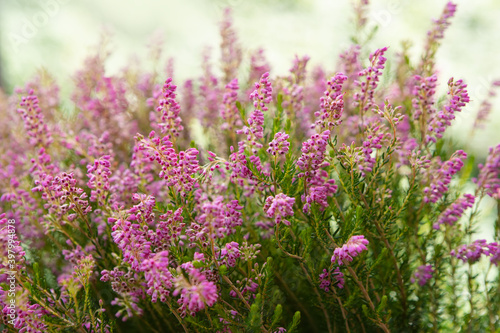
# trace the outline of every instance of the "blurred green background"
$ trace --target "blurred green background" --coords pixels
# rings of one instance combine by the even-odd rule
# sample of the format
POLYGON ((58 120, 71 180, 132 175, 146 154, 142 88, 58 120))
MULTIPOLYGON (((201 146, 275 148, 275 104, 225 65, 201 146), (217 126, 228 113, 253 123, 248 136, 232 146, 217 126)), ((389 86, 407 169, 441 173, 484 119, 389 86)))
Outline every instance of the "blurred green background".
MULTIPOLYGON (((72 89, 71 77, 98 41, 103 32, 110 33, 112 54, 107 64, 108 74, 114 74, 134 59, 147 59, 149 43, 162 35, 166 57, 173 57, 175 62, 175 78, 177 82, 200 75, 203 48, 212 46, 212 54, 217 57, 220 40, 219 27, 223 9, 228 6, 233 8, 235 25, 238 31, 240 42, 245 49, 264 48, 271 63, 273 75, 284 74, 291 65, 294 55, 310 55, 312 64, 320 64, 333 71, 340 52, 345 49, 354 30, 351 0, 166 0, 119 1, 115 0, 0 0, 0 63, 3 88, 8 92, 28 79, 41 67, 48 69, 58 80, 64 96, 72 89)), ((500 0, 458 0, 458 11, 437 55, 441 91, 444 91, 448 77, 463 78, 468 84, 472 102, 465 113, 459 114, 451 133, 481 156, 485 156, 488 147, 500 142, 500 103, 495 100, 492 119, 482 133, 471 138, 467 135, 480 102, 486 97, 490 82, 500 78, 500 68, 497 64, 500 52, 500 0)), ((447 1, 433 0, 372 0, 369 9, 369 25, 379 25, 378 33, 368 47, 372 50, 384 46, 390 46, 389 56, 399 51, 402 39, 413 41, 412 55, 416 60, 421 52, 426 33, 431 24, 431 19, 439 16, 447 1)))

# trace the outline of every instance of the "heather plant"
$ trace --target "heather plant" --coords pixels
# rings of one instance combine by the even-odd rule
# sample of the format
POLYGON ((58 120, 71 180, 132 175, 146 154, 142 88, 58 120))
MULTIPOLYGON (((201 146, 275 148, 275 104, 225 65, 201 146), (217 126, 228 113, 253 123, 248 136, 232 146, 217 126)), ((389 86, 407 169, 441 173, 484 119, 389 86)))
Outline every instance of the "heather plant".
MULTIPOLYGON (((295 57, 288 75, 274 77, 262 49, 243 53, 228 9, 221 24, 220 71, 215 70, 208 52, 203 55, 202 76, 178 83, 168 62, 167 75, 130 66, 115 76, 105 75, 106 48, 102 44, 74 76, 73 111, 63 111, 57 84, 45 71, 9 96, 1 94, 0 224, 1 254, 0 289, 3 332, 424 332, 497 332, 500 328, 500 284, 498 270, 500 259, 500 222, 496 220, 489 240, 477 239, 474 232, 483 217, 480 202, 500 199, 500 145, 491 148, 485 162, 478 164, 445 133, 459 112, 468 112, 470 97, 464 80, 438 76, 435 55, 457 7, 449 1, 439 19, 433 21, 418 63, 411 63, 407 47, 390 59, 387 46, 368 51, 371 33, 365 33, 367 0, 356 2, 356 43, 339 56, 337 69, 309 68, 309 57, 295 57), (437 86, 447 81, 448 93, 439 96, 437 86), (241 67, 246 56, 250 61, 248 68, 241 67)), ((483 124, 492 110, 489 100, 483 102, 474 126, 483 124)), ((153 57, 157 62, 160 50, 154 48, 153 57)))

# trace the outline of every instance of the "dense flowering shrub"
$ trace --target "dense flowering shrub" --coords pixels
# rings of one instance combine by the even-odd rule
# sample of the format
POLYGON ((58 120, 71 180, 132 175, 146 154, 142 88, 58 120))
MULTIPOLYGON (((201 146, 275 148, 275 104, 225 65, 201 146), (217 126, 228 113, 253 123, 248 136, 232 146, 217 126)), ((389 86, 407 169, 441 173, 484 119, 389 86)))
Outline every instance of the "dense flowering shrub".
MULTIPOLYGON (((470 97, 464 80, 449 79, 447 96, 436 94, 442 80, 436 73, 434 56, 457 6, 448 2, 441 17, 433 22, 420 62, 412 64, 405 50, 391 57, 387 46, 369 53, 365 46, 353 45, 340 55, 338 69, 310 68, 307 57, 296 57, 288 75, 274 77, 262 50, 251 52, 249 72, 241 76, 243 54, 228 10, 221 25, 221 75, 214 74, 209 56, 205 55, 201 77, 183 82, 131 67, 116 76, 105 75, 105 50, 98 50, 75 76, 74 113, 62 109, 56 83, 44 72, 9 96, 1 93, 0 226, 0 304, 3 332, 294 332, 346 332, 499 331, 500 302, 498 267, 500 260, 500 223, 496 222, 490 240, 473 238, 473 231, 481 217, 480 204, 484 198, 500 199, 500 145, 491 149, 485 162, 474 168, 473 160, 445 135, 457 112, 466 112, 470 97)), ((367 0, 356 4, 357 31, 364 31, 367 0)), ((482 124, 491 110, 491 103, 484 101, 474 126, 482 124)))

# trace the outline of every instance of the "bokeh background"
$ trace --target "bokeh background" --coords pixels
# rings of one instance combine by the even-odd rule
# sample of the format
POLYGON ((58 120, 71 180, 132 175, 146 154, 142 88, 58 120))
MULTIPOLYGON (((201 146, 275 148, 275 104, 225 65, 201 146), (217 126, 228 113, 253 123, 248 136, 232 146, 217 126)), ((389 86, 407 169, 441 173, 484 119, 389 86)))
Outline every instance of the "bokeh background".
MULTIPOLYGON (((233 8, 235 25, 238 29, 240 42, 247 49, 264 48, 272 66, 272 74, 279 75, 287 71, 295 54, 311 56, 311 64, 320 64, 333 70, 339 54, 348 44, 354 30, 351 0, 143 0, 139 1, 95 0, 0 0, 0 68, 3 88, 8 92, 34 75, 38 68, 46 68, 59 80, 63 93, 71 90, 71 76, 96 44, 103 33, 111 35, 111 56, 107 64, 110 74, 120 70, 135 57, 144 60, 148 55, 148 45, 163 40, 165 57, 174 57, 176 79, 180 82, 200 73, 203 49, 210 45, 215 57, 220 40, 218 23, 221 19, 223 9, 228 6, 233 8)), ((498 63, 500 52, 500 0, 457 0, 458 11, 437 55, 442 89, 450 76, 466 79, 473 100, 466 113, 460 114, 451 133, 471 147, 477 156, 485 156, 488 147, 500 141, 500 116, 493 116, 485 130, 471 138, 468 134, 472 118, 480 103, 486 96, 491 80, 500 79, 500 67, 498 63)), ((371 0, 368 25, 378 25, 378 32, 368 48, 390 47, 390 55, 398 51, 403 40, 413 41, 412 56, 418 57, 432 19, 439 17, 446 0, 371 0)), ((500 115, 500 104, 496 100, 493 111, 500 115)))
MULTIPOLYGON (((33 76, 39 68, 45 68, 55 76, 60 84, 63 98, 67 100, 73 85, 71 77, 95 47, 102 34, 110 35, 110 48, 112 53, 107 62, 109 74, 115 73, 128 64, 139 59, 146 65, 150 45, 164 45, 164 58, 173 57, 176 83, 201 74, 202 52, 207 47, 211 47, 213 56, 216 61, 220 42, 219 26, 224 8, 232 6, 235 26, 238 30, 240 44, 247 50, 263 47, 272 66, 272 75, 281 75, 287 72, 295 55, 310 55, 312 65, 320 64, 327 69, 334 70, 340 52, 347 48, 354 31, 352 4, 350 0, 157 0, 127 1, 106 0, 0 0, 0 72, 2 88, 9 93, 33 76)), ((458 9, 437 56, 441 92, 445 91, 448 77, 463 78, 468 84, 472 101, 464 113, 459 114, 448 134, 454 136, 461 145, 480 159, 485 157, 489 147, 500 143, 500 96, 494 101, 491 118, 484 130, 471 135, 471 126, 481 101, 486 98, 491 82, 500 79, 500 0, 456 0, 458 9)), ((433 18, 437 18, 446 4, 445 0, 372 0, 368 12, 369 26, 378 26, 377 33, 366 49, 372 50, 389 45, 389 58, 401 49, 401 41, 408 40, 412 42, 411 54, 415 61, 421 53, 426 34, 433 18)), ((492 214, 493 203, 486 204, 492 214)))

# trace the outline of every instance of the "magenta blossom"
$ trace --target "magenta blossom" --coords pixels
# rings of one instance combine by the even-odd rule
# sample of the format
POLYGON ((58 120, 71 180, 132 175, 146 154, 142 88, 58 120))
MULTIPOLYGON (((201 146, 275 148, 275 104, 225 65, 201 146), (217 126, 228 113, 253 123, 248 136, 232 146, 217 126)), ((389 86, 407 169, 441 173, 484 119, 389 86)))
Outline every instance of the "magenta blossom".
POLYGON ((289 221, 283 218, 294 214, 293 209, 293 205, 295 202, 295 198, 289 197, 282 193, 280 193, 273 197, 271 196, 266 199, 266 202, 263 208, 267 216, 271 218, 275 217, 275 223, 278 224, 282 222, 286 225, 290 225, 289 221))
POLYGON ((367 246, 369 243, 369 241, 365 239, 363 235, 357 235, 351 237, 346 244, 339 248, 336 248, 332 257, 331 260, 333 262, 337 261, 340 266, 348 262, 352 262, 354 258, 359 255, 362 251, 367 250, 366 244, 367 246))

